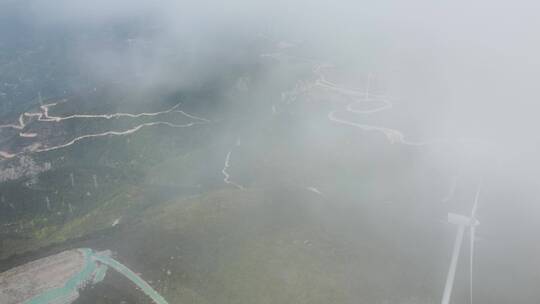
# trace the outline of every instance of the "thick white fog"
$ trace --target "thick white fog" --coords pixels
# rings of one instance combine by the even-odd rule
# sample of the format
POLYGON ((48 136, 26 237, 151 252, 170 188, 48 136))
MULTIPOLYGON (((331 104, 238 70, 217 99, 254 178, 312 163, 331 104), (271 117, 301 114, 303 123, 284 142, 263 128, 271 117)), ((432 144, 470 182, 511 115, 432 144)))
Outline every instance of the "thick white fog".
MULTIPOLYGON (((75 0, 13 0, 0 3, 0 59, 15 46, 23 50, 14 63, 45 49, 59 49, 61 60, 42 58, 40 62, 60 61, 76 80, 61 85, 66 96, 86 92, 107 92, 97 97, 118 98, 109 108, 121 112, 132 103, 146 111, 174 112, 178 108, 151 108, 164 96, 181 96, 189 127, 201 128, 173 158, 195 160, 172 173, 149 166, 139 169, 151 185, 172 176, 194 189, 212 188, 216 181, 249 197, 251 188, 264 193, 258 203, 274 199, 287 206, 312 200, 291 190, 294 186, 308 191, 315 202, 302 212, 290 211, 281 205, 247 214, 254 226, 267 221, 277 225, 296 215, 317 227, 332 227, 336 243, 343 238, 366 253, 350 258, 351 269, 341 268, 344 280, 351 280, 346 303, 423 303, 438 302, 442 295, 457 226, 447 223, 447 213, 453 212, 477 218, 474 265, 469 265, 470 229, 467 225, 451 303, 469 303, 469 271, 474 271, 475 303, 535 303, 539 301, 540 232, 540 134, 540 38, 539 2, 533 1, 458 1, 398 0, 366 1, 279 0, 275 1, 75 0), (13 42, 30 33, 35 36, 32 48, 13 42), (478 188, 480 193, 477 205, 473 201, 478 188), (401 302, 394 300, 406 293, 401 302)), ((17 111, 4 107, 2 128, 25 129, 25 124, 16 125, 18 115, 32 107, 21 104, 17 111)), ((21 154, 49 150, 12 140, 0 141, 0 151, 16 151, 8 145, 23 146, 21 154)), ((29 100, 47 91, 36 82, 28 81, 29 100)), ((1 167, 15 179, 25 175, 13 169, 18 163, 1 167)), ((214 257, 200 253, 203 262, 213 266, 214 257)), ((175 139, 154 148, 170 147, 182 140, 175 139)), ((9 62, 0 66, 0 74, 9 74, 9 62)), ((38 118, 57 124, 48 112, 38 118)), ((72 114, 92 107, 67 108, 72 114)), ((157 151, 151 165, 164 160, 157 151)), ((239 223, 238 236, 250 230, 239 223)), ((24 140, 38 135, 21 131, 24 140)), ((54 154, 53 169, 62 154, 54 154)), ((67 129, 80 131, 74 121, 67 129)), ((47 97, 65 97, 55 91, 47 97)), ((83 98, 89 106, 95 97, 83 98)), ((0 154, 7 162, 11 153, 0 154)), ((308 239, 299 243, 311 246, 308 239)))

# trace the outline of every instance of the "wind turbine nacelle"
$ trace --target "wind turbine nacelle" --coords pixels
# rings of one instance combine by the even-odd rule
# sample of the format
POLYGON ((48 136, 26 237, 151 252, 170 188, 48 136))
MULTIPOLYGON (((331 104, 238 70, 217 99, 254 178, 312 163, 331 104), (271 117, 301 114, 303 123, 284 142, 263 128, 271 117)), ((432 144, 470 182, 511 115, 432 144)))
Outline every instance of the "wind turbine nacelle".
POLYGON ((461 226, 475 226, 479 225, 479 221, 477 219, 453 213, 449 213, 448 216, 448 222, 454 224, 461 226))

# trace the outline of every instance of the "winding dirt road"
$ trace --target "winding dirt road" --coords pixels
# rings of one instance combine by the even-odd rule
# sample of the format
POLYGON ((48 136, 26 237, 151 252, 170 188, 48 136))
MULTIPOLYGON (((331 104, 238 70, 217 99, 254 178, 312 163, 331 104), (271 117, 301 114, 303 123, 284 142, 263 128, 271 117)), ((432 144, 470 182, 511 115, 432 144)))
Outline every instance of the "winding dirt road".
POLYGON ((113 118, 127 117, 128 118, 155 117, 166 114, 173 113, 177 113, 196 121, 184 124, 176 124, 165 121, 159 121, 143 123, 139 124, 132 128, 121 130, 110 130, 99 133, 84 134, 76 137, 62 144, 46 147, 42 147, 43 143, 36 141, 24 147, 21 151, 12 153, 7 151, 0 150, 0 158, 8 159, 13 158, 25 153, 36 153, 56 150, 68 147, 84 139, 108 136, 123 136, 135 133, 145 127, 158 126, 166 126, 174 128, 184 128, 193 126, 197 124, 210 123, 210 120, 190 114, 178 109, 180 107, 180 103, 166 110, 155 112, 145 112, 136 114, 126 113, 98 114, 74 114, 66 116, 54 116, 50 115, 49 110, 59 104, 67 102, 65 99, 60 101, 43 105, 40 106, 40 112, 25 112, 20 115, 18 119, 18 124, 8 124, 0 125, 0 130, 5 129, 13 129, 22 131, 17 134, 21 137, 31 139, 37 137, 37 133, 24 132, 24 130, 29 124, 33 118, 40 122, 52 123, 56 123, 68 120, 81 119, 105 119, 109 120, 113 118))

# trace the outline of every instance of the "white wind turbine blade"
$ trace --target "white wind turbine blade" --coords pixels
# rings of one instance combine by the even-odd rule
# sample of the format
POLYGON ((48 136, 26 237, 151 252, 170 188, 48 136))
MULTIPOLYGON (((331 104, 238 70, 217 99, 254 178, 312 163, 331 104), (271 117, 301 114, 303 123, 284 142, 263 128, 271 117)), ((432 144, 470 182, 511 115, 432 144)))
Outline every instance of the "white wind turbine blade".
POLYGON ((476 219, 476 214, 480 192, 480 186, 478 186, 473 207, 471 214, 470 238, 470 267, 469 271, 470 279, 470 304, 472 304, 473 300, 473 272, 474 252, 475 234, 475 230, 476 226, 478 223, 476 219))
POLYGON ((459 255, 460 250, 463 239, 464 231, 466 226, 460 225, 458 229, 459 229, 455 240, 452 257, 450 266, 446 281, 445 287, 441 304, 449 304, 453 286, 459 255))
POLYGON ((470 274, 469 272, 470 278, 470 304, 472 304, 473 294, 473 272, 474 252, 475 232, 475 226, 471 226, 470 229, 470 274))
POLYGON ((475 196, 475 199, 473 207, 471 214, 471 220, 475 221, 475 217, 478 205, 479 198, 480 192, 480 186, 478 186, 475 196))

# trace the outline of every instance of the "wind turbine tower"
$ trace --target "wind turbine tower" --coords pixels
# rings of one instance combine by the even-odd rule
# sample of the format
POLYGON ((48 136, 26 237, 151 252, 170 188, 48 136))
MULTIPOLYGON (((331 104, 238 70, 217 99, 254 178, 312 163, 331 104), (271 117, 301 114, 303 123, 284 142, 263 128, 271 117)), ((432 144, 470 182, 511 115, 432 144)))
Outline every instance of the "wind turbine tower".
POLYGON ((441 304, 449 304, 455 277, 456 270, 460 251, 463 240, 463 237, 466 229, 469 229, 470 235, 470 267, 469 271, 470 287, 470 304, 472 304, 473 286, 473 262, 474 252, 475 230, 479 223, 479 222, 476 218, 476 213, 480 191, 480 187, 477 190, 473 207, 470 217, 453 213, 448 213, 448 222, 458 226, 458 230, 454 244, 452 256, 442 299, 441 304))

